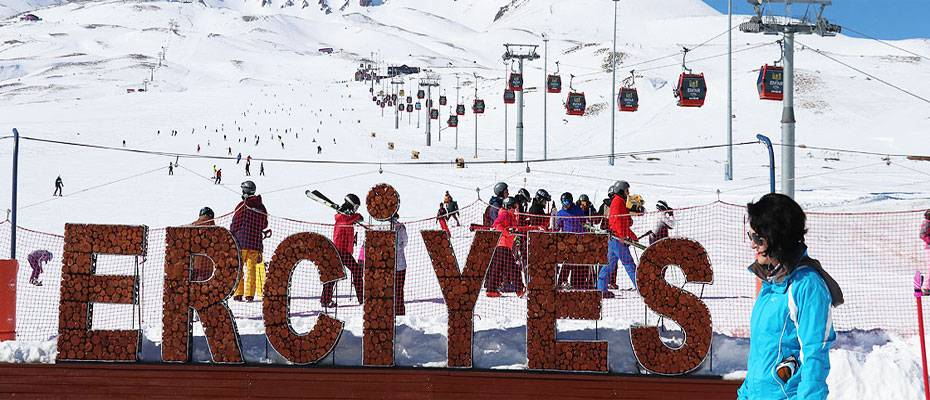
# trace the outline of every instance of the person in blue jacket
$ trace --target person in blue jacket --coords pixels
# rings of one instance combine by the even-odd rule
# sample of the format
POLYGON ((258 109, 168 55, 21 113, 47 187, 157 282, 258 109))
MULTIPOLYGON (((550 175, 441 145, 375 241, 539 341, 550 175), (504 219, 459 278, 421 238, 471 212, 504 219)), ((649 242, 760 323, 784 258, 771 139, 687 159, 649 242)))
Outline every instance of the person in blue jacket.
POLYGON ((757 202, 747 204, 750 230, 747 232, 756 260, 748 269, 762 280, 762 287, 752 311, 750 323, 750 346, 747 375, 743 384, 738 391, 738 400, 788 399, 793 400, 825 400, 829 392, 826 382, 830 369, 829 350, 836 337, 831 316, 831 308, 843 304, 843 294, 835 280, 823 270, 819 262, 809 256, 804 240, 806 215, 799 205, 788 196, 772 193, 764 196, 757 202))

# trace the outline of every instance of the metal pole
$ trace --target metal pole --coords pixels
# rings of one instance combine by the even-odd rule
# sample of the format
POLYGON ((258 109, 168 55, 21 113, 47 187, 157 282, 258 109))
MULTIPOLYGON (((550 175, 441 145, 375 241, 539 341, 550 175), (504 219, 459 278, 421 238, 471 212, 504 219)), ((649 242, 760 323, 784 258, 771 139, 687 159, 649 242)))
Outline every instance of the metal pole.
MULTIPOLYGON (((509 146, 508 139, 508 132, 507 132, 509 121, 509 112, 508 107, 506 101, 503 106, 505 111, 504 138, 505 145, 504 148, 504 161, 507 162, 508 160, 508 150, 509 146)), ((505 85, 509 86, 508 82, 508 78, 510 70, 505 60, 505 85)))
POLYGON ((427 89, 426 104, 427 112, 428 114, 426 118, 426 145, 431 147, 431 109, 430 105, 431 101, 431 86, 427 85, 427 89))
POLYGON ((547 35, 543 33, 544 49, 544 78, 543 82, 545 82, 542 92, 544 102, 543 113, 543 159, 547 160, 547 110, 548 76, 547 68, 548 52, 548 42, 549 40, 547 35))
MULTIPOLYGON (((456 75, 456 114, 456 118, 458 118, 458 106, 461 102, 460 93, 460 80, 458 75, 456 75)), ((459 131, 458 124, 456 124, 455 139, 455 149, 458 150, 458 135, 459 131)))
POLYGON ((614 0, 614 19, 613 42, 613 51, 610 56, 612 73, 612 89, 610 97, 611 99, 611 124, 610 155, 608 159, 609 165, 613 166, 615 162, 615 143, 616 121, 616 96, 617 92, 616 83, 616 68, 617 64, 616 59, 616 47, 617 25, 617 16, 618 0, 614 0))
MULTIPOLYGON (((473 113, 475 117, 474 146, 474 158, 477 159, 478 157, 478 114, 474 112, 474 105, 473 107, 473 113)), ((475 100, 479 99, 478 98, 478 78, 476 73, 475 76, 475 100)))
POLYGON ((10 259, 16 259, 17 217, 18 212, 17 201, 18 173, 18 160, 19 140, 20 138, 18 130, 14 128, 13 131, 14 140, 12 174, 12 192, 11 207, 12 213, 10 247, 10 259))
POLYGON ((774 152, 771 140, 766 136, 761 134, 757 134, 757 139, 766 146, 769 155, 770 171, 770 193, 776 193, 775 184, 775 167, 774 152))
POLYGON ((727 160, 725 164, 725 180, 729 181, 733 180, 733 135, 732 131, 733 115, 732 76, 732 0, 728 0, 728 71, 727 86, 728 90, 727 103, 727 160))
POLYGON ((781 150, 782 156, 782 193, 793 198, 795 193, 795 124, 796 122, 794 112, 794 32, 789 28, 785 31, 784 64, 785 73, 784 82, 784 94, 782 122, 782 141, 783 145, 781 150))
MULTIPOLYGON (((524 96, 524 91, 522 90, 518 92, 517 101, 517 111, 516 134, 516 142, 515 146, 516 154, 516 162, 523 162, 523 139, 524 127, 523 118, 524 96)), ((523 68, 524 62, 523 58, 520 58, 518 64, 519 73, 523 76, 523 68)))

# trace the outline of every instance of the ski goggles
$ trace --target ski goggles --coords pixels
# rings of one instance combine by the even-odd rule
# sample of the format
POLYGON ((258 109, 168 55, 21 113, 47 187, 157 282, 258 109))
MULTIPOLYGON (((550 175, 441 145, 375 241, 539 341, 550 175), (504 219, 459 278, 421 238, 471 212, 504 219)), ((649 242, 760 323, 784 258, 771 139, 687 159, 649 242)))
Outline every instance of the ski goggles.
POLYGON ((753 232, 747 232, 747 237, 748 235, 749 240, 757 246, 763 246, 765 243, 765 238, 753 232))

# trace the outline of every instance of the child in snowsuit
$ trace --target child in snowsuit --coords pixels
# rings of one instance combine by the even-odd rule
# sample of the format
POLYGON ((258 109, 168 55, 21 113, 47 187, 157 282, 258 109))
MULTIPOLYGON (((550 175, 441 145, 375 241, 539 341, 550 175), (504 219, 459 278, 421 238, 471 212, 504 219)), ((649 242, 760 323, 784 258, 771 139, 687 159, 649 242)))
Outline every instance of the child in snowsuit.
POLYGON ((675 224, 674 211, 665 201, 660 200, 657 203, 656 207, 658 211, 662 212, 655 228, 649 232, 649 241, 650 245, 669 236, 669 230, 674 229, 675 224))
POLYGON ((53 256, 48 250, 36 250, 28 255, 28 261, 32 270, 29 282, 36 286, 43 286, 41 281, 37 280, 43 271, 43 266, 52 260, 53 256))

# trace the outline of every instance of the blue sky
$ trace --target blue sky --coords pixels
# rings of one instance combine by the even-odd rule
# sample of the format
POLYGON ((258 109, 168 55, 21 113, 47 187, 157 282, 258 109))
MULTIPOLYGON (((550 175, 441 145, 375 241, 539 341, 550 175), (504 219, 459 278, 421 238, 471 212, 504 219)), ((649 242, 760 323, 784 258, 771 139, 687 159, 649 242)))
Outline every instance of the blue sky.
MULTIPOLYGON (((847 26, 859 32, 882 39, 930 38, 930 23, 926 20, 930 14, 930 0, 834 0, 833 5, 827 7, 825 15, 831 22, 843 26, 847 26)), ((734 14, 752 14, 752 7, 744 0, 732 0, 734 14)), ((704 0, 707 4, 724 13, 727 11, 727 0, 704 0)), ((784 4, 772 4, 768 12, 778 15, 784 15, 784 4)), ((808 6, 796 4, 792 8, 792 14, 796 16, 803 16, 808 6)), ((844 34, 857 37, 862 36, 847 30, 844 34)), ((815 12, 815 7, 811 5, 811 14, 815 12)))

